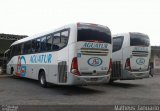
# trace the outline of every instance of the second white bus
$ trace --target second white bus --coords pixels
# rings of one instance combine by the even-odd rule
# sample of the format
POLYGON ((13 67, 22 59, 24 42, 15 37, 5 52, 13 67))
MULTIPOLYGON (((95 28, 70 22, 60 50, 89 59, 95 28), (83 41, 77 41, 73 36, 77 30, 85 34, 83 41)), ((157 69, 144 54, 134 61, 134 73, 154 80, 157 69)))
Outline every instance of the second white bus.
POLYGON ((67 25, 53 31, 19 40, 13 43, 10 48, 9 61, 7 65, 7 73, 17 76, 29 78, 39 80, 41 86, 46 87, 47 83, 51 83, 59 85, 84 85, 93 84, 106 83, 109 81, 111 72, 111 66, 112 42, 110 29, 108 27, 100 25, 87 23, 77 23, 75 24, 67 25))
POLYGON ((124 33, 113 35, 113 51, 112 56, 113 64, 112 71, 111 82, 115 80, 128 80, 137 79, 148 78, 149 76, 149 62, 151 51, 150 45, 150 41, 148 36, 142 33, 130 32, 128 33, 124 33))

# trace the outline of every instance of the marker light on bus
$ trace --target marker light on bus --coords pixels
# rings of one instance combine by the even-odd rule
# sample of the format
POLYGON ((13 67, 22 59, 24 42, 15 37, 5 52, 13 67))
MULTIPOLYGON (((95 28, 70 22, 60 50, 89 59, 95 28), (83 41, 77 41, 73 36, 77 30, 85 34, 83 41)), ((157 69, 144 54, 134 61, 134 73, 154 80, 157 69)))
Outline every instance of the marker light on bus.
POLYGON ((71 68, 71 73, 75 74, 76 75, 80 76, 80 73, 78 69, 78 64, 77 57, 74 57, 72 61, 71 68))
POLYGON ((127 58, 125 65, 125 69, 129 71, 131 71, 130 58, 127 58))

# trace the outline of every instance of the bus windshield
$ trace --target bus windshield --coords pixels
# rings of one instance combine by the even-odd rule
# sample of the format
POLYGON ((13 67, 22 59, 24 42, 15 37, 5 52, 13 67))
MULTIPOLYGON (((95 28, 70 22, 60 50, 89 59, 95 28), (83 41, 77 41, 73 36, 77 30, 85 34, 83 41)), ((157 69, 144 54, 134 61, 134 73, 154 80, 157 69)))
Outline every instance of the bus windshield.
POLYGON ((130 45, 133 46, 149 46, 150 44, 149 37, 146 35, 138 33, 130 33, 130 45))
POLYGON ((101 27, 89 25, 82 25, 78 26, 78 28, 77 41, 81 41, 96 42, 111 43, 111 34, 109 29, 101 27))

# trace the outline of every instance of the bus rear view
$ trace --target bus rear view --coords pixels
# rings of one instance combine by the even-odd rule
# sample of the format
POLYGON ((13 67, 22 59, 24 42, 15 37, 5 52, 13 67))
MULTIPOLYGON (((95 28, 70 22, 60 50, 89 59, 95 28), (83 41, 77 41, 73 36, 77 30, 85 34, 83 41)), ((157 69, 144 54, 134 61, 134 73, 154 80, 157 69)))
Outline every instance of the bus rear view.
POLYGON ((82 81, 86 84, 99 83, 105 83, 109 81, 111 72, 111 63, 112 65, 111 56, 112 46, 111 35, 110 31, 107 27, 99 25, 93 24, 88 24, 80 23, 78 24, 77 25, 77 42, 75 42, 76 49, 75 54, 77 56, 73 57, 73 58, 71 66, 71 72, 75 79, 79 79, 79 82, 83 82, 82 81))
POLYGON ((144 77, 148 77, 149 75, 149 67, 150 51, 150 46, 149 37, 146 35, 139 33, 130 33, 130 53, 131 57, 130 60, 128 58, 128 61, 126 61, 126 67, 126 68, 128 67, 130 71, 135 72, 134 75, 135 77, 139 78, 144 77), (129 62, 128 64, 127 62, 130 61, 130 64, 129 66, 129 62), (140 72, 141 73, 136 73, 136 72, 140 72))
POLYGON ((132 32, 130 33, 126 33, 118 34, 113 36, 113 67, 111 79, 111 82, 118 79, 123 80, 127 80, 140 79, 149 77, 149 62, 151 50, 150 47, 150 41, 148 36, 144 34, 140 33, 132 32))

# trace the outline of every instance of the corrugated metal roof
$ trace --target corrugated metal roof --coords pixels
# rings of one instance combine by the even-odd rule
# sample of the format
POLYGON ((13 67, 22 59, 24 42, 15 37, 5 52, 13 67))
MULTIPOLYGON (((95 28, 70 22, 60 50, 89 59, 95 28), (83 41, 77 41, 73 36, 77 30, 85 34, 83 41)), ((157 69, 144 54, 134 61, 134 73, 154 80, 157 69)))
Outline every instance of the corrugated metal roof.
POLYGON ((1 33, 0 36, 0 58, 4 53, 10 46, 14 41, 27 37, 26 35, 17 35, 9 34, 5 34, 1 33))
POLYGON ((160 46, 151 46, 151 50, 160 50, 160 46))
POLYGON ((11 40, 17 40, 27 37, 26 35, 20 35, 6 34, 2 34, 4 33, 0 34, 0 39, 11 40))

